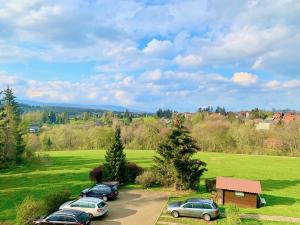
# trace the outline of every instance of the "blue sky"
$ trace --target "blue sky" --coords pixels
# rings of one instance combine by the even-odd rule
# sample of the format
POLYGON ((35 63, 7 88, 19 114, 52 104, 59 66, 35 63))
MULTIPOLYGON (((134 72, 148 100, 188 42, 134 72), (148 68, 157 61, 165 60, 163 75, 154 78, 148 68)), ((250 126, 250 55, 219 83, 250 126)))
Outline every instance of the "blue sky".
POLYGON ((284 108, 300 109, 300 0, 234 0, 230 1, 208 0, 137 1, 101 0, 32 0, 12 1, 0 0, 0 89, 10 86, 15 90, 17 98, 48 102, 61 102, 82 104, 117 105, 148 111, 154 111, 159 108, 169 108, 181 111, 194 111, 201 106, 223 106, 231 110, 250 109, 256 107, 267 109, 284 108))

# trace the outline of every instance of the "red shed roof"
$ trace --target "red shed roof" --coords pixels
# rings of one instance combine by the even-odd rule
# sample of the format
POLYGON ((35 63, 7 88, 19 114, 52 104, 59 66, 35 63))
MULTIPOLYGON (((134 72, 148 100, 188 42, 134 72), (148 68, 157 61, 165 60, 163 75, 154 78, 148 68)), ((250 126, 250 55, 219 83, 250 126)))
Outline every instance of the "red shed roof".
POLYGON ((247 180, 234 178, 226 177, 217 177, 216 182, 216 188, 218 189, 222 189, 236 191, 251 193, 260 194, 262 193, 260 181, 247 180))

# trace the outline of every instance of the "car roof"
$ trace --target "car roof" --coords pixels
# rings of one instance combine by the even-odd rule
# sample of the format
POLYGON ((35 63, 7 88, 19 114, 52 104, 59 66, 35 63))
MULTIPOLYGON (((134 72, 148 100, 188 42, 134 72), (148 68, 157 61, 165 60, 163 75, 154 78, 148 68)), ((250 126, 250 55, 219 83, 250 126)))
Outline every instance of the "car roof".
POLYGON ((69 209, 63 209, 65 210, 60 210, 52 214, 53 215, 68 215, 77 217, 78 216, 83 213, 85 212, 77 210, 69 209))
POLYGON ((213 201, 209 199, 194 198, 190 198, 185 201, 187 202, 195 202, 208 203, 212 203, 213 201))
POLYGON ((88 197, 85 197, 81 198, 75 201, 76 202, 86 202, 95 203, 99 203, 103 201, 104 200, 98 199, 100 198, 88 197))

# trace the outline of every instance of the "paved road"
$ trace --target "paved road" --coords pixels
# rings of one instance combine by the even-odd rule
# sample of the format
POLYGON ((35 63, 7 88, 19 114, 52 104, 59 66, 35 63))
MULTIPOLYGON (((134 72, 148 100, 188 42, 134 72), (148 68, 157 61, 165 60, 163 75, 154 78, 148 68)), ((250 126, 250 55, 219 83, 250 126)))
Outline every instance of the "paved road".
POLYGON ((117 200, 108 202, 109 210, 109 214, 101 218, 97 219, 92 222, 92 225, 154 225, 161 213, 166 203, 167 199, 167 194, 154 191, 140 190, 121 190, 119 196, 117 200))

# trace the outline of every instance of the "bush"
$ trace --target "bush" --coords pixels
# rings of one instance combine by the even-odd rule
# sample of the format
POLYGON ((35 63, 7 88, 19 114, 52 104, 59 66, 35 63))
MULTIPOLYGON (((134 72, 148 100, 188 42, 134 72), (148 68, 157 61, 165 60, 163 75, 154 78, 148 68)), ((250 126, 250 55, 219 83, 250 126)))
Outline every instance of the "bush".
POLYGON ((159 180, 158 179, 155 174, 151 171, 145 171, 144 173, 136 177, 136 180, 135 180, 137 184, 141 184, 143 188, 147 188, 155 186, 160 184, 159 180))
POLYGON ((91 180, 97 183, 101 183, 103 179, 104 173, 104 169, 103 165, 101 165, 95 168, 91 171, 90 171, 89 175, 91 180))
POLYGON ((43 200, 44 202, 45 208, 45 212, 48 214, 52 213, 58 210, 60 206, 61 205, 66 202, 70 200, 70 196, 71 196, 70 192, 65 190, 65 191, 53 193, 50 194, 45 196, 43 200))
POLYGON ((16 224, 19 225, 29 225, 33 223, 33 221, 37 219, 43 215, 46 214, 45 211, 44 205, 46 205, 41 201, 35 201, 32 196, 27 196, 19 206, 17 206, 16 211, 16 224))
POLYGON ((128 182, 135 182, 136 177, 142 174, 143 172, 143 168, 134 163, 129 162, 127 165, 127 176, 128 182))
POLYGON ((226 224, 231 225, 241 225, 242 223, 239 215, 239 211, 238 207, 234 205, 230 205, 226 210, 226 224))
POLYGON ((216 179, 205 179, 205 184, 207 192, 211 192, 216 190, 216 179))

